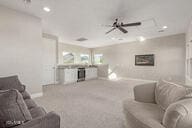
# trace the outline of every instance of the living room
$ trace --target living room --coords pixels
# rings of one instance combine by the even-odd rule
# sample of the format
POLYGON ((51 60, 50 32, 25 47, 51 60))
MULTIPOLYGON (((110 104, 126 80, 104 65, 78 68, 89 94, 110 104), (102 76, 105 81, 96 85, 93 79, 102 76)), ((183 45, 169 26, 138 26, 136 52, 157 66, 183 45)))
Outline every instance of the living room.
POLYGON ((0 59, 2 60, 0 64, 0 98, 3 104, 0 105, 0 127, 5 128, 27 128, 31 127, 38 128, 104 128, 192 128, 192 111, 192 88, 192 52, 192 1, 170 0, 166 1, 140 0, 137 2, 130 0, 111 0, 101 1, 87 0, 83 1, 49 0, 0 0, 0 59), (19 107, 24 108, 21 114, 19 107))

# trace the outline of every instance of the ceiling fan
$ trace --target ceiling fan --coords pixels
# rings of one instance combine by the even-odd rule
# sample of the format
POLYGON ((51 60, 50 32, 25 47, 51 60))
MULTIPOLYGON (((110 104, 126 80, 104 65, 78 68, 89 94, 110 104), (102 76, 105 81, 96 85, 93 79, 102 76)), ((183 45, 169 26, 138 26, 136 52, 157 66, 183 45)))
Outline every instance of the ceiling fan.
POLYGON ((24 3, 28 4, 32 2, 32 0, 23 0, 24 3))
POLYGON ((116 20, 115 18, 115 23, 114 21, 113 25, 107 25, 108 27, 112 27, 112 29, 111 29, 104 34, 107 34, 111 32, 116 29, 118 29, 122 32, 125 33, 129 32, 123 27, 128 27, 137 26, 141 25, 141 22, 139 22, 124 24, 123 22, 119 23, 117 18, 116 20))

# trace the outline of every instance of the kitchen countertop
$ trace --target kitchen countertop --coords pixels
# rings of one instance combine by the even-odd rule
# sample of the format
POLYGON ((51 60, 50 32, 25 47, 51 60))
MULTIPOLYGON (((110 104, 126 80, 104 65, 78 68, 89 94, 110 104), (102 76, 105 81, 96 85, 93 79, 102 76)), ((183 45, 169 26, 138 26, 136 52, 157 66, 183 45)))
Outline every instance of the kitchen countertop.
POLYGON ((95 65, 59 65, 58 64, 57 69, 67 69, 80 68, 97 68, 97 66, 95 65))

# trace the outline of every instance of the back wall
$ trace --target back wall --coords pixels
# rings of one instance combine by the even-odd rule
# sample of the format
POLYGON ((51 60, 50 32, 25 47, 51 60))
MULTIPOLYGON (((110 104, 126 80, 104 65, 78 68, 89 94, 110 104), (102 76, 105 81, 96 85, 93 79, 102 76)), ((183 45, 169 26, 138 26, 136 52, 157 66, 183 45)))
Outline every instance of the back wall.
POLYGON ((128 77, 142 79, 153 80, 157 80, 161 78, 170 80, 175 81, 184 82, 185 78, 185 34, 177 34, 179 35, 175 35, 146 40, 145 42, 136 42, 126 43, 109 46, 97 48, 94 49, 94 53, 102 53, 104 56, 104 63, 109 65, 110 70, 112 70, 117 76, 118 77, 128 77), (135 55, 139 55, 142 54, 155 54, 155 66, 135 66, 135 55))
POLYGON ((60 42, 58 45, 58 52, 59 64, 61 64, 62 66, 63 62, 63 54, 61 53, 66 52, 76 53, 75 54, 75 61, 77 64, 81 63, 80 53, 81 54, 86 54, 91 55, 91 50, 88 48, 83 47, 75 45, 67 44, 60 42))

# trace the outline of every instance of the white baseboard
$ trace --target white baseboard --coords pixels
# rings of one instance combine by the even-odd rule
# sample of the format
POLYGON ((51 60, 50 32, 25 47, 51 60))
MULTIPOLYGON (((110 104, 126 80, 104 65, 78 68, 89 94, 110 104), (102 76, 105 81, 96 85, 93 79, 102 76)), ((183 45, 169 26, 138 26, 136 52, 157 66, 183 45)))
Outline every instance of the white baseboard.
POLYGON ((154 80, 152 80, 140 79, 127 77, 120 77, 115 79, 111 79, 104 77, 100 77, 97 79, 106 80, 116 81, 121 80, 134 80, 148 82, 158 82, 154 80))
POLYGON ((107 77, 98 77, 98 79, 103 80, 109 80, 109 78, 107 77))
POLYGON ((37 93, 31 94, 31 98, 34 99, 40 97, 44 96, 43 95, 43 92, 39 92, 41 93, 37 93))
POLYGON ((121 77, 120 79, 125 80, 135 80, 147 82, 159 82, 154 80, 149 80, 136 78, 125 77, 121 77))

